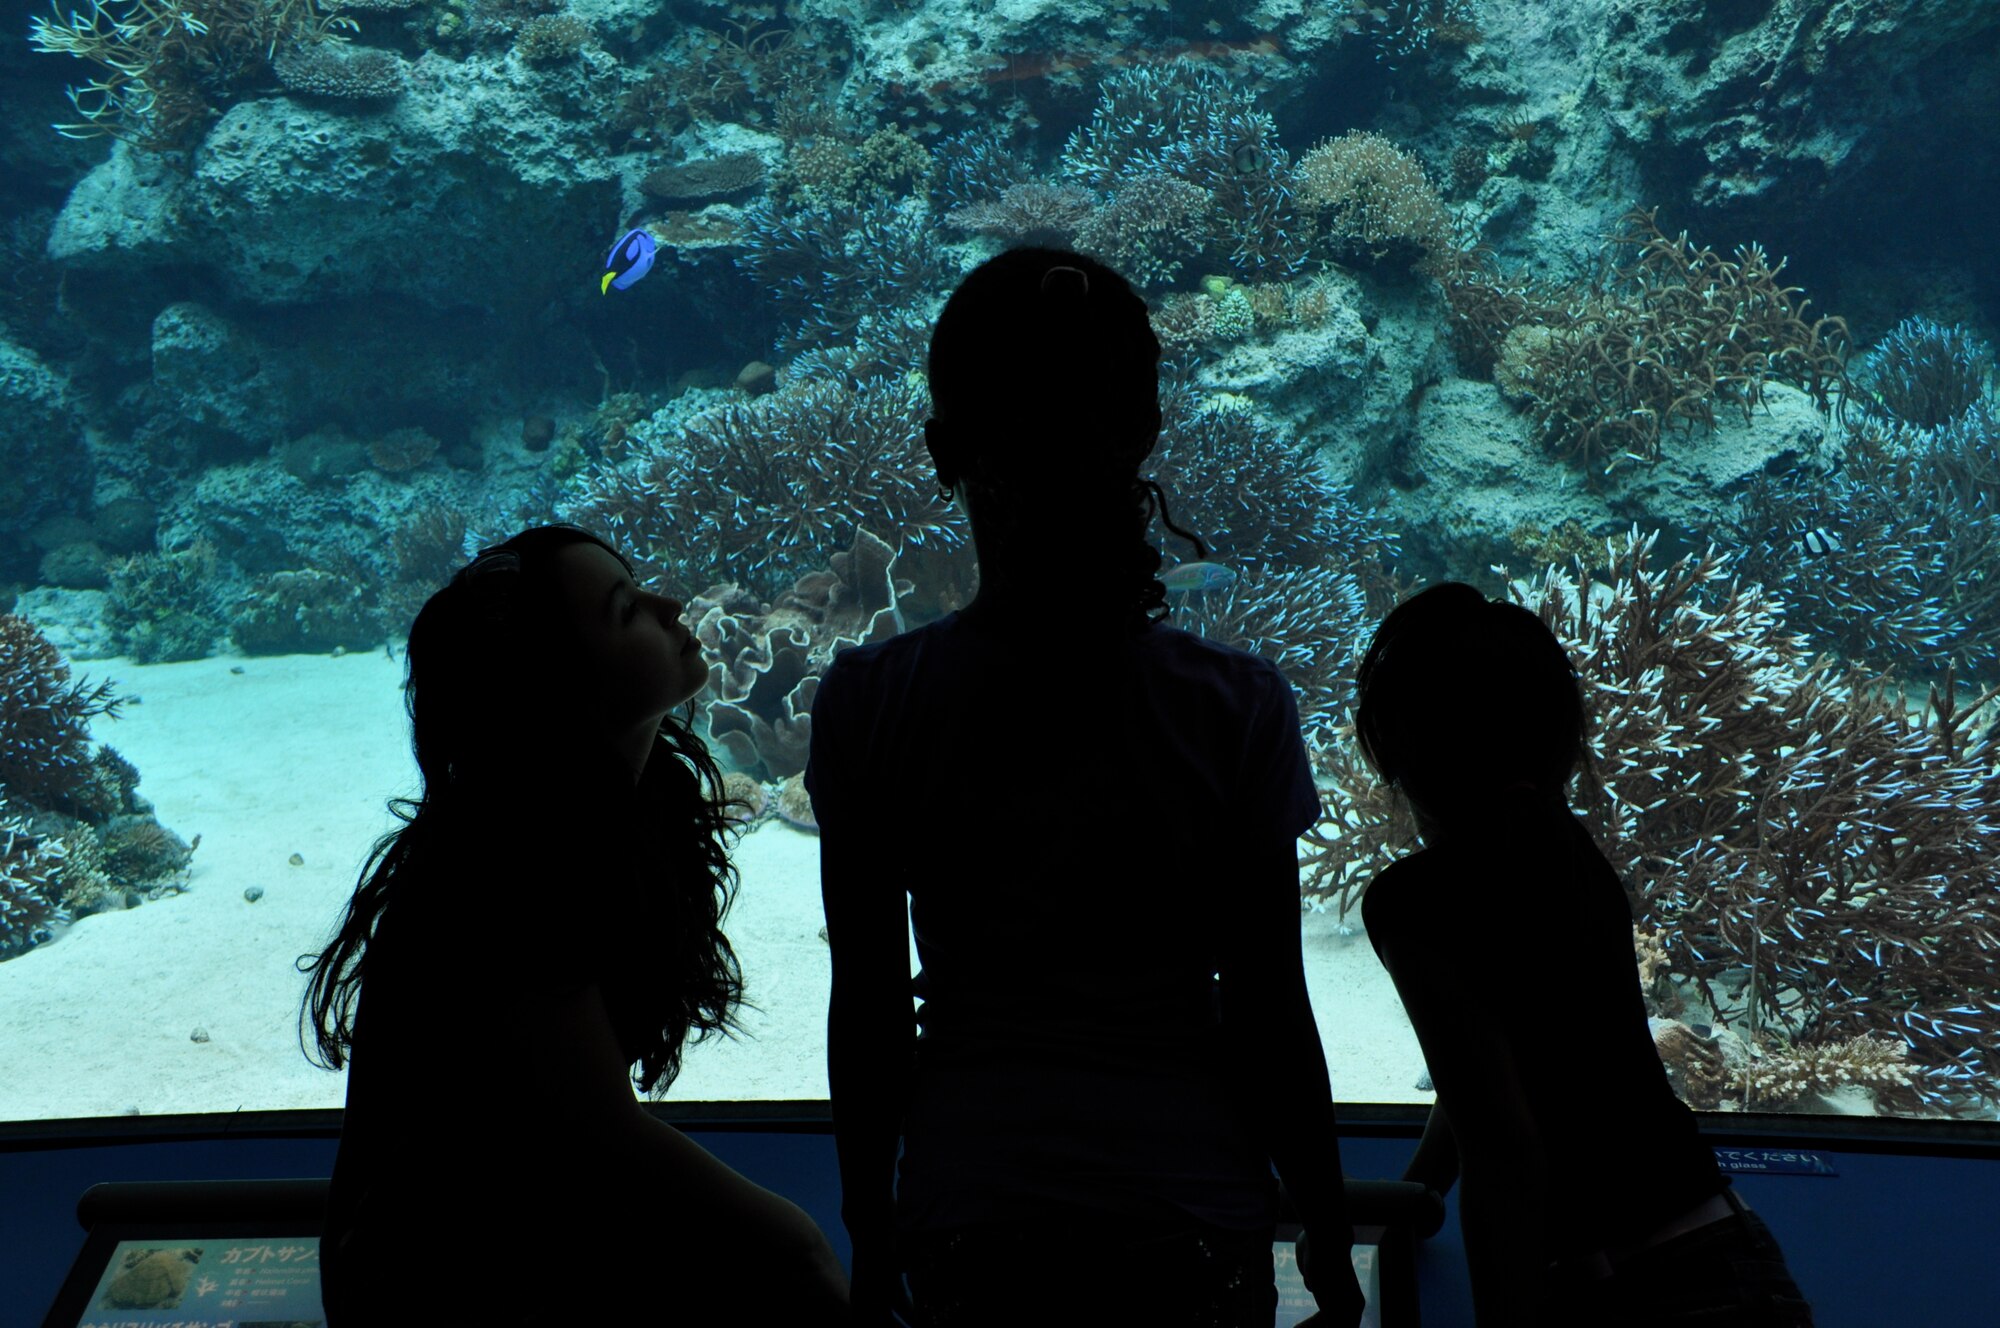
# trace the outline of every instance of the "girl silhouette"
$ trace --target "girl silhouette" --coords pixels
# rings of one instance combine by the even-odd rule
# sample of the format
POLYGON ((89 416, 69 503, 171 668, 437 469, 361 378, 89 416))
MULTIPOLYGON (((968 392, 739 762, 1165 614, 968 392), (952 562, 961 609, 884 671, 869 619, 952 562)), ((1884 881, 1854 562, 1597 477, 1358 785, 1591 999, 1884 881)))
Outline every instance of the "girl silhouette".
POLYGON ((1379 873, 1362 897, 1364 924, 1417 1032, 1438 1097, 1406 1177, 1445 1193, 1462 1173, 1460 1218, 1479 1324, 1490 1328, 1522 1324, 1809 1326, 1810 1314, 1767 1227, 1731 1190, 1689 1111, 1674 1095, 1649 1033, 1632 940, 1632 908, 1618 876, 1564 800, 1564 788, 1579 766, 1591 778, 1582 690, 1560 643, 1537 615, 1515 604, 1488 601, 1470 585, 1446 582, 1413 595, 1385 617, 1359 667, 1356 735, 1365 760, 1406 798, 1425 846, 1379 873))
POLYGON ((1137 475, 1159 434, 1158 348, 1142 300, 1110 269, 1071 252, 1017 248, 970 272, 944 308, 930 344, 927 443, 945 493, 968 504, 980 569, 973 602, 929 626, 837 655, 815 695, 807 781, 821 833, 822 885, 833 963, 828 1070, 854 1270, 855 1320, 874 1328, 903 1313, 930 1327, 1037 1324, 1260 1325, 1273 1322, 1274 1162, 1321 1254, 1323 1318, 1343 1328, 1359 1316, 1328 1075, 1302 972, 1296 839, 1319 812, 1290 685, 1271 663, 1163 624, 1166 593, 1146 528, 1160 489, 1137 475), (910 922, 922 971, 910 980, 910 922))
POLYGON ((732 1323, 753 1307, 789 1324, 845 1323, 846 1279, 822 1233, 798 1206, 749 1182, 639 1104, 633 1087, 658 1094, 678 1075, 684 1039, 733 1030, 741 973, 720 924, 732 887, 719 773, 701 741, 674 711, 704 687, 708 670, 674 599, 642 590, 611 545, 573 525, 535 527, 483 552, 426 602, 409 635, 405 691, 422 791, 390 804, 404 824, 377 841, 334 941, 311 961, 306 1007, 324 1066, 352 1064, 322 1250, 327 1310, 333 1328, 421 1322, 635 1322, 732 1323))

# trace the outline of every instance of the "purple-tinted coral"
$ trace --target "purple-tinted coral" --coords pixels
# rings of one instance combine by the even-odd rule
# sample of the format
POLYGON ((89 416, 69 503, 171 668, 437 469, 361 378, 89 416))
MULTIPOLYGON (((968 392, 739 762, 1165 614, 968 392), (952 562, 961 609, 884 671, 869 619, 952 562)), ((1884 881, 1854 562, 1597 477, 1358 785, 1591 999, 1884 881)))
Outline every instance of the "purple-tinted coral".
POLYGON ((851 337, 865 315, 874 310, 904 306, 939 289, 948 277, 931 220, 921 204, 900 206, 884 197, 864 204, 819 197, 789 206, 767 197, 745 209, 742 225, 745 250, 736 263, 756 276, 790 321, 780 339, 788 351, 838 343, 851 337))
MULTIPOLYGON (((1203 246, 1246 278, 1277 279, 1293 274, 1305 263, 1311 244, 1311 222, 1297 207, 1289 155, 1277 145, 1274 120, 1254 106, 1254 97, 1215 68, 1188 59, 1123 71, 1105 80, 1092 118, 1070 138, 1061 162, 1066 175, 1103 193, 1114 207, 1125 190, 1165 177, 1205 190, 1210 200, 1202 225, 1203 246)), ((1183 200, 1152 188, 1152 195, 1178 209, 1183 200)), ((1179 223, 1163 219, 1154 229, 1169 235, 1179 231, 1179 223)))

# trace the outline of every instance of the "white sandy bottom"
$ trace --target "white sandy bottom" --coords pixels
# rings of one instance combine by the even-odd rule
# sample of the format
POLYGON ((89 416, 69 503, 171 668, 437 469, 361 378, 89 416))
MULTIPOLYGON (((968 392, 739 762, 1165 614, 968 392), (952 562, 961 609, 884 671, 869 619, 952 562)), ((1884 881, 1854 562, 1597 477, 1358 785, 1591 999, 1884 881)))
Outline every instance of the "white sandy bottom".
MULTIPOLYGON (((314 1068, 301 1052, 298 1017, 307 979, 293 964, 331 937, 375 838, 395 825, 385 800, 418 791, 400 690, 402 665, 379 654, 208 660, 145 666, 113 659, 78 667, 93 682, 109 676, 118 695, 143 697, 117 720, 95 720, 94 735, 135 763, 160 822, 186 839, 201 835, 186 893, 80 920, 53 943, 0 965, 0 1120, 329 1108, 344 1105, 345 1075, 314 1068), (243 894, 253 883, 266 891, 254 905, 243 894)), ((816 837, 772 820, 742 838, 734 854, 742 884, 725 925, 746 977, 745 1037, 690 1046, 669 1101, 825 1099, 824 1039, 830 965, 819 896, 816 837)), ((1358 926, 1346 937, 1332 915, 1302 915, 1307 982, 1338 1101, 1429 1102, 1416 1088, 1424 1062, 1395 993, 1358 926)))

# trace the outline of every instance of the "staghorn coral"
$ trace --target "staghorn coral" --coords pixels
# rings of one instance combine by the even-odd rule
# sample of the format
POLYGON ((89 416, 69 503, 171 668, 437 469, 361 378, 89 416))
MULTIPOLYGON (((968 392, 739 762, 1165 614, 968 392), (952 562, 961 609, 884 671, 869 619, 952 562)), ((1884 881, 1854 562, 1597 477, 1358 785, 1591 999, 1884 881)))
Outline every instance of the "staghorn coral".
POLYGON ((70 813, 96 778, 91 756, 88 721, 100 715, 115 718, 123 700, 114 696, 109 680, 90 688, 81 680, 71 683, 70 667, 58 651, 26 617, 0 613, 0 793, 10 802, 70 813))
POLYGON ((1875 347, 1856 375, 1857 396, 1867 413, 1927 430, 1950 425, 1980 401, 1994 370, 1993 350, 1963 326, 1914 317, 1899 322, 1875 347))
POLYGON ((1320 143, 1299 158, 1297 192, 1301 205, 1317 215, 1322 248, 1337 259, 1395 265, 1437 272, 1441 257, 1452 251, 1452 219, 1420 162, 1378 134, 1356 131, 1320 143))
POLYGON ((1832 410, 1834 393, 1846 391, 1845 323, 1827 316, 1808 323, 1799 288, 1779 284, 1781 271, 1755 243, 1739 246, 1732 261, 1658 230, 1654 211, 1633 210, 1608 245, 1632 256, 1563 300, 1524 292, 1517 324, 1539 324, 1550 332, 1545 341, 1515 347, 1511 373, 1530 390, 1529 413, 1541 444, 1584 471, 1591 481, 1629 461, 1655 461, 1663 435, 1674 429, 1713 429, 1717 403, 1735 405, 1750 419, 1767 381, 1786 381, 1805 391, 1822 410, 1832 410))
MULTIPOLYGON (((1947 1112, 2000 1095, 1993 1055, 2000 1036, 2000 995, 1991 956, 2000 946, 1989 921, 2000 904, 2000 868, 1989 848, 2000 827, 2000 787, 1991 728, 1970 723, 1994 694, 1962 709, 1947 678, 1915 716, 1891 688, 1821 657, 1809 660, 1767 592, 1730 576, 1729 559, 1712 549, 1657 571, 1647 564, 1655 540, 1634 530, 1613 548, 1608 588, 1551 567, 1537 588, 1511 593, 1550 624, 1585 685, 1596 779, 1582 781, 1572 804, 1627 887, 1641 928, 1655 934, 1676 981, 1704 999, 1719 1024, 1740 1026, 1753 1045, 1825 1046, 1868 1034, 1896 1038, 1910 1046, 1912 1102, 1947 1112)), ((1309 900, 1348 905, 1362 880, 1393 859, 1410 826, 1361 764, 1348 735, 1321 756, 1328 819, 1311 833, 1303 891, 1309 900)))
POLYGON ((816 193, 806 200, 788 206, 775 197, 764 197, 743 210, 742 233, 745 252, 734 261, 757 278, 777 301, 782 316, 792 320, 779 339, 784 350, 796 351, 850 340, 865 314, 878 309, 902 307, 928 297, 945 281, 946 269, 931 220, 921 203, 897 204, 882 196, 863 204, 831 200, 816 193))
POLYGON ((765 778, 783 778, 802 772, 809 752, 811 707, 820 677, 836 652, 845 646, 887 639, 906 628, 899 601, 912 585, 895 574, 896 554, 886 542, 864 529, 857 532, 849 549, 833 557, 830 569, 807 573, 771 603, 763 603, 733 583, 715 585, 689 601, 687 615, 710 663, 711 680, 704 705, 712 741, 723 749, 738 770, 765 778))
POLYGON ((1239 574, 1233 583, 1217 591, 1169 597, 1180 604, 1173 622, 1204 637, 1267 658, 1281 669, 1297 694, 1301 728, 1309 748, 1329 743, 1352 712, 1355 670, 1379 613, 1352 569, 1332 565, 1284 570, 1257 568, 1239 574))
POLYGON ((1936 431, 1887 426, 1872 416, 1849 435, 1842 467, 1830 474, 1807 471, 1755 476, 1741 501, 1740 517, 1725 523, 1743 547, 1741 570, 1779 591, 1814 644, 1880 670, 1899 669, 1921 676, 1955 662, 1976 676, 1989 676, 2000 661, 2000 463, 2000 411, 1982 401, 1936 431), (1823 529, 1843 545, 1828 557, 1809 554, 1800 531, 1823 529))
POLYGON ((860 529, 877 530, 897 548, 913 545, 963 546, 969 534, 962 513, 937 497, 920 431, 929 401, 920 380, 905 377, 866 379, 853 386, 830 378, 797 382, 750 401, 734 401, 689 420, 670 435, 642 424, 629 460, 588 470, 579 497, 566 506, 566 517, 617 534, 622 546, 662 567, 683 586, 735 581, 760 598, 768 598, 851 543, 860 529))

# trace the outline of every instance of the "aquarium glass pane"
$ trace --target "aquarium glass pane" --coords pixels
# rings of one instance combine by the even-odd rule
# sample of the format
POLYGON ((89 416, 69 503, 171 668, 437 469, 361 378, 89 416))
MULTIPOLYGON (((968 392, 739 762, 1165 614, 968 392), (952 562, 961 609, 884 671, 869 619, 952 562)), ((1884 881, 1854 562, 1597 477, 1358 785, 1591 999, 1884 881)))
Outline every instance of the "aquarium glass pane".
MULTIPOLYGON (((1674 1089, 1701 1110, 1990 1117, 1995 1096, 2000 884, 1991 691, 2000 681, 2000 417, 1993 381, 1998 8, 1933 5, 1922 22, 1801 19, 1798 6, 1482 0, 954 5, 940 0, 418 0, 231 6, 211 0, 61 0, 12 30, 0 69, 0 1120, 339 1107, 346 1083, 301 1048, 302 958, 328 944, 399 799, 421 793, 402 690, 415 615, 477 549, 551 519, 599 531, 683 614, 709 670, 692 722, 740 802, 729 934, 745 976, 744 1039, 689 1046, 674 1100, 823 1099, 829 967, 812 805, 801 784, 813 691, 832 657, 873 633, 935 623, 976 591, 967 512, 939 495, 923 433, 928 328, 961 273, 1008 245, 1050 243, 1102 258, 1144 295, 1163 351, 1160 442, 1144 467, 1200 550, 1155 522, 1172 626, 1274 661, 1292 684, 1325 815, 1298 844, 1305 971, 1337 1101, 1430 1102, 1424 1059, 1360 921, 1361 890, 1413 844, 1410 815, 1353 746, 1354 668, 1383 615, 1422 585, 1457 579, 1540 614, 1579 671, 1592 754, 1567 796, 1629 892, 1638 981, 1674 1089)), ((1045 739, 1107 782, 1133 754, 1091 743, 1089 655, 1067 654, 1077 700, 1045 739)), ((1563 963, 1528 943, 1496 959, 1492 1001, 1533 1036, 1565 1039, 1565 1011, 1516 1000, 1513 977, 1563 963)), ((606 907, 576 880, 517 922, 533 938, 567 935, 606 907)), ((1058 574, 1044 590, 1051 624, 1082 611, 1058 574)))

